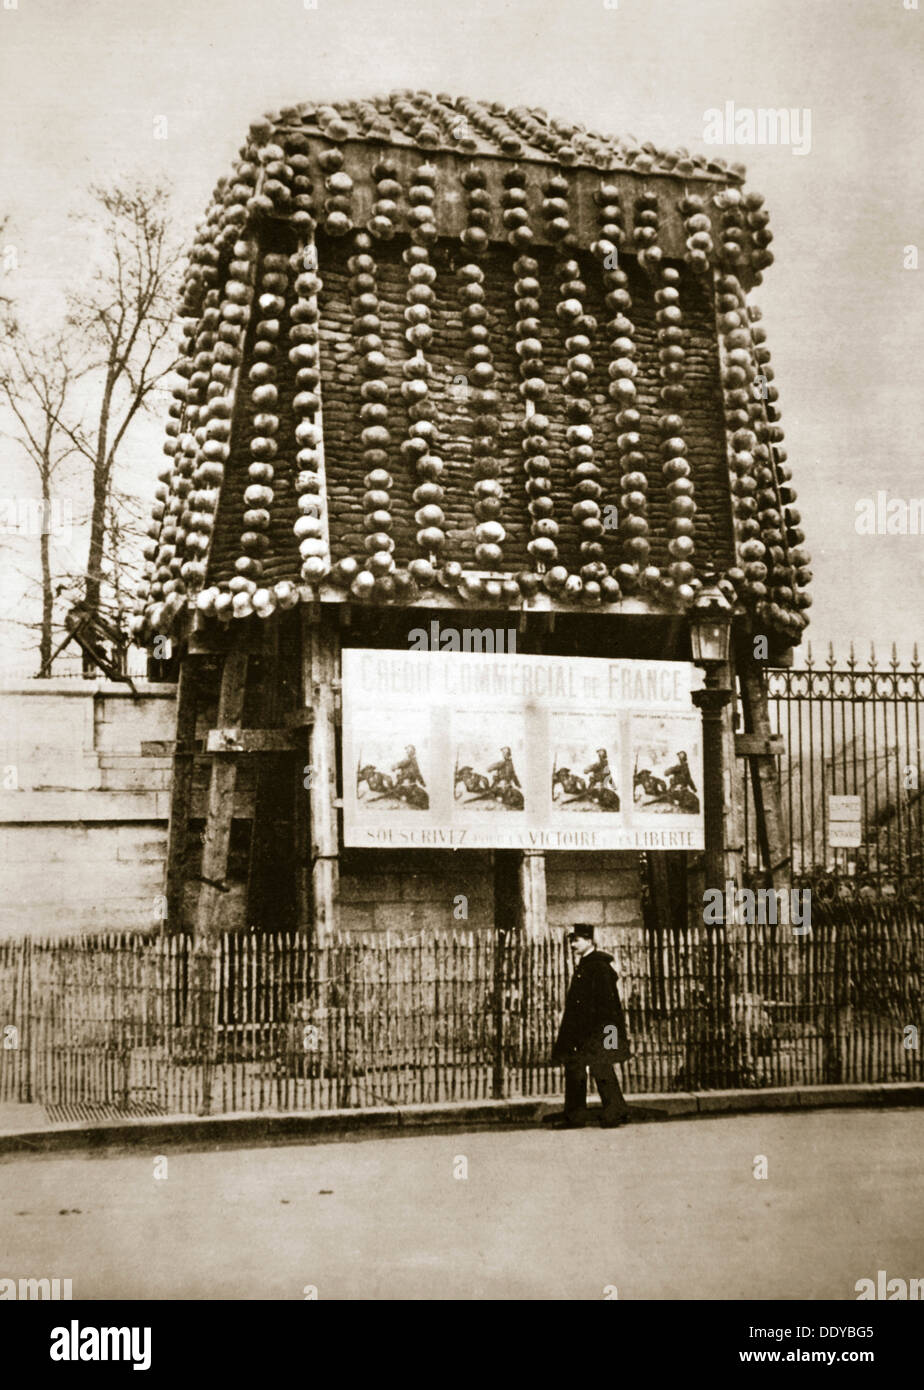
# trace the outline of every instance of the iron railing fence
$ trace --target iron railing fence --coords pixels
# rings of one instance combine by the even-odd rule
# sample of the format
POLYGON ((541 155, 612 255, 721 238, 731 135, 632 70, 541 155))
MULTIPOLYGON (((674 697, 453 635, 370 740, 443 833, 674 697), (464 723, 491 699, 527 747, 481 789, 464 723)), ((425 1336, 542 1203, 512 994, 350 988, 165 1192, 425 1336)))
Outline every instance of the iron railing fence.
MULTIPOLYGON (((69 649, 55 659, 52 669, 47 678, 40 674, 40 659, 37 654, 29 661, 22 661, 0 668, 0 685, 12 686, 32 682, 67 680, 80 680, 105 681, 109 679, 101 671, 94 669, 88 675, 84 669, 79 653, 73 655, 73 649, 69 649)), ((126 650, 123 673, 137 682, 146 680, 148 676, 149 662, 148 654, 145 650, 132 646, 126 650)))
MULTIPOLYGON (((794 883, 812 887, 816 897, 896 896, 924 902, 924 749, 921 742, 924 719, 924 671, 916 657, 903 669, 894 654, 883 666, 872 653, 865 666, 855 659, 852 648, 847 662, 839 665, 831 649, 825 663, 814 663, 810 646, 804 668, 772 669, 766 675, 771 728, 785 740, 785 752, 778 758, 784 815, 788 830, 794 883), (853 838, 844 819, 845 805, 830 798, 859 797, 860 845, 844 843, 853 838)), ((765 873, 756 832, 753 793, 744 758, 738 761, 745 817, 745 868, 755 881, 765 873)))
MULTIPOLYGON (((314 950, 302 936, 248 932, 223 934, 211 951, 195 951, 191 938, 130 935, 0 942, 0 1100, 40 1102, 57 1116, 102 1106, 126 1114, 323 1110, 508 1096, 551 1096, 560 1093, 562 1071, 549 1060, 570 972, 562 942, 467 931, 405 940, 382 934, 350 937, 314 950)), ((853 903, 814 911, 808 935, 781 924, 697 926, 653 932, 632 926, 601 932, 601 944, 616 955, 633 1054, 622 1070, 629 1092, 921 1080, 919 1028, 924 964, 924 917, 909 904, 853 903)))

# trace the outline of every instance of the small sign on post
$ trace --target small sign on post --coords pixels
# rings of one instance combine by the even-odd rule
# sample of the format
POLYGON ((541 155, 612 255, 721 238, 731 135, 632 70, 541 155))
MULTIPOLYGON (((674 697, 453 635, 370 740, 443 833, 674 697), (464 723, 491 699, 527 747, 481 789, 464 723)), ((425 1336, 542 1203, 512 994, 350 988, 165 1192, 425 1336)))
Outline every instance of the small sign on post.
POLYGON ((862 823, 861 800, 860 795, 829 795, 828 800, 828 846, 835 848, 856 848, 862 844, 862 823))

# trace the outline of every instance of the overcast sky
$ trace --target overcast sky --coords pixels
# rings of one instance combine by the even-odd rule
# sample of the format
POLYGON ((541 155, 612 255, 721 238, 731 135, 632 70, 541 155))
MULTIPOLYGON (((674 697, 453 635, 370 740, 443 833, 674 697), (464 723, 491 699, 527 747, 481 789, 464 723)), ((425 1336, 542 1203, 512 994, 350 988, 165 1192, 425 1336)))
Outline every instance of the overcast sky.
MULTIPOLYGON (((907 501, 924 495, 920 442, 924 429, 922 271, 904 268, 906 246, 924 247, 924 179, 922 169, 924 14, 908 0, 622 0, 513 0, 509 3, 427 3, 417 0, 273 0, 16 0, 0 0, 0 186, 18 266, 2 278, 26 320, 52 325, 66 288, 87 272, 87 237, 67 220, 90 182, 143 172, 171 180, 184 237, 204 210, 216 178, 227 171, 252 119, 265 111, 309 99, 366 96, 398 85, 544 107, 553 114, 660 144, 704 149, 704 114, 712 108, 788 107, 811 112, 811 149, 803 156, 786 147, 712 147, 712 152, 747 164, 749 185, 767 195, 777 260, 752 298, 762 306, 780 394, 786 441, 816 576, 810 638, 817 648, 832 640, 843 653, 851 637, 866 657, 871 639, 885 652, 894 639, 908 656, 924 609, 924 535, 862 536, 855 532, 856 503, 882 490, 907 501), (166 116, 168 139, 154 139, 155 119, 166 116)), ((135 434, 129 468, 138 495, 151 493, 160 460, 161 419, 135 434)), ((23 584, 12 566, 32 564, 36 542, 17 539, 0 553, 0 617, 17 610, 23 584)), ((0 440, 4 497, 25 490, 29 476, 9 444, 0 440)), ((16 631, 2 627, 6 666, 23 664, 16 631)))

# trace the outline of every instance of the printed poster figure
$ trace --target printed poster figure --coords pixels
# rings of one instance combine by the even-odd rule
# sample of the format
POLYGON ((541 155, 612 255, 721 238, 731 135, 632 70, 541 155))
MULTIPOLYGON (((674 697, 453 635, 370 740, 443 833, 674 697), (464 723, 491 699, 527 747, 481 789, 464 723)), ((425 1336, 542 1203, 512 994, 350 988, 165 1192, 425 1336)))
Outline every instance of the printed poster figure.
POLYGON ((424 779, 420 770, 414 745, 407 745, 405 749, 405 757, 392 767, 392 772, 396 774, 396 789, 401 786, 412 788, 416 786, 426 790, 424 779))
POLYGON ((553 716, 550 729, 552 758, 550 792, 553 813, 565 815, 603 813, 613 816, 621 811, 621 800, 618 784, 621 756, 621 728, 617 720, 604 716, 591 716, 558 710, 553 716))
POLYGON ((524 795, 510 744, 493 748, 481 737, 475 747, 467 738, 457 742, 453 782, 454 798, 464 806, 487 811, 522 811, 524 807, 524 795))
MULTIPOLYGON (((574 771, 570 765, 558 765, 559 750, 556 751, 551 784, 552 801, 561 809, 572 811, 620 811, 620 801, 611 767, 608 751, 605 747, 598 747, 590 763, 583 766, 581 773, 574 771)), ((569 758, 569 762, 579 762, 579 756, 569 758)))
POLYGON ((686 752, 682 750, 677 755, 678 760, 675 765, 667 769, 665 775, 668 779, 668 791, 681 792, 687 788, 695 797, 697 789, 692 777, 686 752))
POLYGON ((699 815, 701 807, 699 792, 693 775, 687 749, 679 745, 692 736, 691 724, 675 721, 658 721, 657 730, 645 731, 642 738, 636 740, 633 779, 633 800, 637 809, 656 814, 699 815))
POLYGON ((357 802, 365 806, 376 804, 377 809, 391 811, 411 809, 429 810, 429 792, 418 761, 417 750, 414 744, 405 744, 403 757, 395 757, 396 749, 393 741, 379 741, 366 751, 372 760, 365 761, 361 750, 357 763, 356 784, 357 802))

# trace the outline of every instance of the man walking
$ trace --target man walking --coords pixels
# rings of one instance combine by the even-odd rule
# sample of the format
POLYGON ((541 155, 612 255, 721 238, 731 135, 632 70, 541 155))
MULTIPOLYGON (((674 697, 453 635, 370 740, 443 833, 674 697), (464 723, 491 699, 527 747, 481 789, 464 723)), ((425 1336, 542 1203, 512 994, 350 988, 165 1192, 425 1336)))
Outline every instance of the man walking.
POLYGON ((630 1113, 614 1069, 614 1062, 627 1060, 629 1051, 625 1020, 617 986, 617 973, 612 955, 596 949, 593 939, 593 926, 577 923, 568 938, 574 964, 574 970, 567 994, 562 1021, 552 1056, 553 1061, 563 1062, 565 1071, 565 1100, 563 1113, 545 1117, 544 1122, 559 1128, 581 1127, 585 1123, 588 1067, 597 1086, 603 1106, 601 1124, 606 1128, 628 1123, 630 1113))

